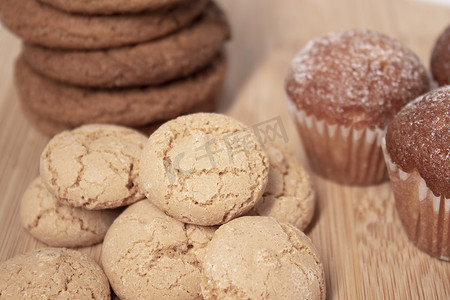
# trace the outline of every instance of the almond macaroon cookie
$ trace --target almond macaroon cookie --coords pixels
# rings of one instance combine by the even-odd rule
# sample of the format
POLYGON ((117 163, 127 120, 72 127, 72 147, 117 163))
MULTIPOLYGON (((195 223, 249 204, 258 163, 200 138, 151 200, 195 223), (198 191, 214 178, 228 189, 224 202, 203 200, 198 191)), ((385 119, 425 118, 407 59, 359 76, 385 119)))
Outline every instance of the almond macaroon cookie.
POLYGON ((440 86, 449 85, 450 83, 450 24, 440 35, 437 40, 433 48, 430 66, 433 77, 437 82, 440 86))
POLYGON ((57 247, 83 247, 92 245, 102 241, 109 227, 117 216, 120 214, 120 210, 88 210, 81 208, 76 208, 60 204, 57 198, 49 192, 42 182, 40 176, 30 184, 23 195, 20 210, 21 222, 25 229, 32 235, 39 240, 50 246, 57 247))
POLYGON ((429 90, 430 86, 429 77, 426 70, 416 55, 396 40, 377 32, 369 30, 349 30, 336 33, 332 33, 309 42, 293 59, 286 80, 285 86, 288 106, 294 118, 311 167, 317 174, 342 184, 355 185, 368 185, 384 182, 387 178, 387 173, 380 145, 386 126, 393 117, 405 104, 429 90))
POLYGON ((291 153, 280 143, 264 143, 264 149, 268 156, 270 165, 269 177, 267 186, 262 197, 249 212, 248 215, 270 216, 275 218, 280 222, 292 224, 302 231, 307 227, 313 218, 315 206, 315 194, 309 174, 305 170, 298 162, 293 154, 291 153))
POLYGON ((10 259, 0 264, 0 297, 3 299, 11 299, 15 300, 26 299, 93 299, 110 300, 110 287, 107 278, 100 267, 95 263, 93 259, 77 251, 61 248, 43 248, 10 259))
POLYGON ((221 226, 215 233, 213 238, 206 247, 204 255, 201 286, 204 299, 307 299, 322 300, 326 299, 326 290, 323 267, 316 249, 308 237, 292 225, 285 223, 280 223, 271 217, 245 216, 233 220, 221 226))
POLYGON ((263 194, 267 183, 269 170, 269 162, 266 154, 259 144, 256 135, 249 127, 228 116, 211 113, 199 113, 180 117, 164 124, 152 134, 144 148, 140 161, 140 187, 150 201, 168 214, 183 222, 207 226, 225 223, 235 217, 243 214, 253 207, 263 194))
POLYGON ((52 138, 42 153, 40 161, 40 172, 42 180, 48 189, 61 203, 72 206, 95 210, 100 209, 109 209, 127 205, 145 197, 137 189, 138 165, 139 157, 147 140, 146 136, 134 130, 114 125, 107 125, 94 124, 82 126, 71 131, 65 131, 52 138))
POLYGON ((432 91, 418 98, 403 108, 394 118, 388 127, 385 142, 383 146, 399 217, 409 238, 419 249, 443 260, 450 261, 450 87, 446 86, 432 91))
POLYGON ((103 244, 102 253, 102 264, 114 291, 120 299, 202 299, 200 286, 202 261, 205 247, 212 237, 216 228, 212 227, 204 227, 182 223, 168 216, 147 200, 142 200, 128 207, 114 222, 108 231, 103 244))

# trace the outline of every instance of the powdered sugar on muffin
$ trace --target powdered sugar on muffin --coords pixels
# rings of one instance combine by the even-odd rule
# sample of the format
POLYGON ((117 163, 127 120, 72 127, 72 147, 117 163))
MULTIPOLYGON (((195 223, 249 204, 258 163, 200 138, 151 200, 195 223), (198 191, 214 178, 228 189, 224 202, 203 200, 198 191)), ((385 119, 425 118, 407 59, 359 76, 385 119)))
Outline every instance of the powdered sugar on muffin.
POLYGON ((408 102, 429 89, 429 79, 425 69, 416 55, 396 40, 374 31, 366 30, 350 30, 336 33, 331 33, 308 43, 293 60, 286 84, 288 96, 293 99, 301 96, 301 101, 295 101, 297 107, 315 115, 320 119, 325 118, 332 122, 347 125, 360 123, 364 126, 383 128, 397 111, 408 102))
POLYGON ((443 195, 450 199, 450 85, 433 91, 422 96, 405 106, 392 122, 389 126, 386 137, 387 150, 393 161, 405 172, 410 172, 417 170, 424 179, 428 186, 436 196, 443 195))

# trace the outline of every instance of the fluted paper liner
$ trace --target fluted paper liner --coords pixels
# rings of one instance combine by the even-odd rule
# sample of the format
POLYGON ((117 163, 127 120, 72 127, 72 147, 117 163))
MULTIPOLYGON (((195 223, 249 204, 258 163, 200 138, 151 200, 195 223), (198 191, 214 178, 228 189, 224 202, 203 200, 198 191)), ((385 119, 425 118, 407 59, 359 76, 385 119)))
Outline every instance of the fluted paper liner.
POLYGON ((429 188, 424 180, 417 171, 409 172, 405 172, 392 161, 390 156, 387 152, 385 137, 382 140, 382 147, 387 166, 396 204, 397 211, 404 228, 410 240, 421 250, 433 256, 450 262, 450 199, 443 196, 435 196, 429 188))
POLYGON ((300 109, 299 111, 287 95, 286 101, 289 109, 294 118, 306 152, 311 168, 317 173, 324 177, 335 181, 339 183, 353 185, 369 185, 378 183, 387 180, 387 172, 380 144, 385 130, 378 129, 372 130, 368 128, 364 129, 358 129, 353 126, 346 126, 335 124, 330 124, 323 120, 319 120, 313 115, 308 115, 300 109))

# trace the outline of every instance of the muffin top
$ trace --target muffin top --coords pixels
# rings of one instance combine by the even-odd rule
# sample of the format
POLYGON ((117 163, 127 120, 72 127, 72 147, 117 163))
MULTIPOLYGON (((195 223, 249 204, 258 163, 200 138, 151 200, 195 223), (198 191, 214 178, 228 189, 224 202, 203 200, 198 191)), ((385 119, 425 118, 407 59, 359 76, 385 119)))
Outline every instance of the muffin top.
POLYGON ((287 95, 297 108, 315 116, 320 120, 324 119, 333 124, 348 126, 353 124, 355 127, 384 128, 391 119, 405 104, 429 90, 429 80, 426 70, 416 55, 399 42, 389 37, 374 31, 366 30, 349 30, 341 32, 332 33, 309 42, 304 49, 299 52, 292 62, 286 81, 286 89, 287 95))
POLYGON ((432 52, 431 61, 431 70, 434 78, 438 83, 441 86, 450 84, 450 24, 441 34, 438 38, 435 44, 432 52))
POLYGON ((446 198, 450 198, 450 85, 430 92, 418 98, 406 106, 397 114, 389 125, 387 130, 386 141, 387 150, 393 162, 406 172, 418 171, 421 176, 425 181, 427 185, 436 196, 444 195, 446 198))

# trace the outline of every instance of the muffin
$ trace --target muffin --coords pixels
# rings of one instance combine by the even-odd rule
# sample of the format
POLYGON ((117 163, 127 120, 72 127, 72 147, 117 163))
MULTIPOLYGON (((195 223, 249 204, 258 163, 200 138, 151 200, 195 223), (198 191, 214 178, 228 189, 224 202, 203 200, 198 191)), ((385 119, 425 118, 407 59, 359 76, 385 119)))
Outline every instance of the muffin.
POLYGON ((324 177, 342 184, 357 185, 367 185, 379 183, 387 179, 387 173, 382 154, 380 143, 386 127, 395 114, 407 103, 430 89, 430 80, 424 67, 416 55, 399 42, 378 32, 367 30, 348 30, 337 33, 331 33, 308 43, 293 60, 286 79, 285 87, 288 105, 293 115, 311 166, 314 171, 324 177))
POLYGON ((450 255, 450 85, 430 92, 418 98, 403 108, 394 118, 387 128, 386 137, 382 144, 398 212, 401 221, 409 238, 417 247, 433 256, 449 261, 450 255))
POLYGON ((450 83, 450 24, 438 38, 434 46, 432 53, 430 66, 432 74, 434 79, 440 86, 449 85, 450 83))

